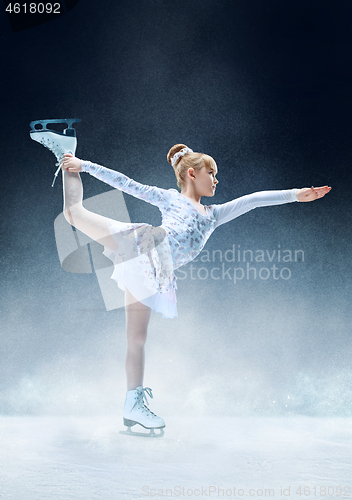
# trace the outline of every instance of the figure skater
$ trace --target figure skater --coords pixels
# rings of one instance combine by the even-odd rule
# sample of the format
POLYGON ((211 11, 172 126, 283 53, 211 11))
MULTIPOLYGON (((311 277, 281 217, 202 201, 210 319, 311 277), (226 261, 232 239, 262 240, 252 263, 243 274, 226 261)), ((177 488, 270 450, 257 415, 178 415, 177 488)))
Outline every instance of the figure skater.
MULTIPOLYGON (((125 302, 127 345, 126 361, 127 393, 123 413, 124 423, 131 433, 131 426, 138 424, 149 430, 152 436, 163 435, 164 421, 149 409, 146 394, 153 398, 151 389, 143 386, 145 359, 145 347, 148 325, 152 310, 161 313, 168 318, 177 317, 176 302, 176 281, 174 270, 194 259, 201 251, 209 237, 217 227, 257 207, 276 205, 298 201, 309 202, 323 197, 332 189, 328 186, 307 188, 256 192, 220 205, 202 205, 201 197, 213 197, 218 183, 216 163, 212 157, 206 154, 195 152, 184 144, 177 144, 170 149, 166 157, 174 170, 180 192, 175 189, 164 189, 140 184, 123 174, 88 161, 84 161, 74 156, 76 143, 71 142, 76 136, 70 122, 63 134, 44 128, 38 131, 34 126, 30 133, 32 138, 43 144, 56 154, 63 176, 64 204, 63 212, 68 222, 94 240, 104 245, 104 253, 114 264, 114 272, 112 277, 125 292, 125 302), (82 206, 83 192, 80 172, 87 173, 117 189, 157 206, 162 213, 162 224, 158 228, 146 224, 122 223, 91 212, 82 206), (154 429, 161 429, 159 434, 154 434, 154 429)), ((31 124, 44 123, 49 121, 38 121, 31 124)))

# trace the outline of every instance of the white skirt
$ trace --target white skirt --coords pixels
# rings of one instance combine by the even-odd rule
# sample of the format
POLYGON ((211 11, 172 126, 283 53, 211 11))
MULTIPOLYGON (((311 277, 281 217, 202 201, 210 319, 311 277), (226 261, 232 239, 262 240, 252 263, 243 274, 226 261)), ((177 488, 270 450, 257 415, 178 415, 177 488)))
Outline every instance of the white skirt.
POLYGON ((113 262, 114 270, 111 279, 115 280, 122 291, 128 290, 136 300, 149 307, 154 311, 162 314, 163 318, 170 318, 177 317, 176 296, 176 278, 173 271, 173 264, 169 242, 165 230, 160 227, 156 227, 146 224, 121 223, 116 221, 110 223, 110 232, 120 249, 115 251, 105 246, 103 254, 113 262))

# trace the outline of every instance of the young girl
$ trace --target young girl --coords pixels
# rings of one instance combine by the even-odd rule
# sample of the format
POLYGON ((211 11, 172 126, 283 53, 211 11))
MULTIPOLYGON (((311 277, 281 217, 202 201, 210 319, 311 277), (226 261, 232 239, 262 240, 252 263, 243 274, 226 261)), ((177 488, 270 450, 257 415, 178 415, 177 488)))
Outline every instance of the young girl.
POLYGON ((146 394, 153 398, 151 388, 143 388, 143 381, 145 358, 144 350, 151 311, 161 312, 165 318, 176 317, 176 281, 173 271, 196 257, 200 252, 213 231, 219 226, 256 207, 282 204, 296 201, 309 202, 325 196, 331 188, 327 186, 277 191, 266 191, 250 194, 221 205, 201 205, 201 197, 214 197, 217 184, 217 166, 213 158, 205 154, 194 152, 184 144, 177 144, 170 149, 167 158, 174 170, 181 193, 174 189, 167 190, 140 184, 120 173, 87 161, 80 160, 70 153, 61 154, 60 162, 63 173, 64 203, 64 214, 69 223, 105 247, 104 253, 115 265, 112 277, 125 292, 127 347, 126 361, 127 393, 123 414, 124 424, 129 428, 137 423, 149 430, 165 428, 165 421, 149 410, 146 394), (82 205, 83 193, 80 172, 85 172, 110 185, 158 207, 162 214, 162 225, 156 228, 146 224, 121 223, 86 210, 82 205))

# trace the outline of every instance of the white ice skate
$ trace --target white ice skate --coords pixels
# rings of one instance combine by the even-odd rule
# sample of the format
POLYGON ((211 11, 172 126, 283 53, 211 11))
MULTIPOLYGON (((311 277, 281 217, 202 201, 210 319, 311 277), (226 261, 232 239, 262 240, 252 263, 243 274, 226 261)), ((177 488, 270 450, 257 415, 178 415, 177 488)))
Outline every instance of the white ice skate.
POLYGON ((153 399, 152 390, 149 388, 144 388, 139 385, 136 389, 127 391, 126 399, 123 414, 123 422, 127 427, 127 431, 119 431, 123 434, 146 437, 162 437, 164 434, 165 423, 163 419, 155 415, 146 405, 148 401, 146 396, 146 392, 153 399), (145 428, 150 430, 150 433, 134 432, 130 428, 137 424, 138 424, 145 428), (160 429, 159 433, 154 432, 155 429, 160 429), (143 402, 145 398, 146 404, 143 402))
POLYGON ((57 161, 56 166, 58 167, 55 173, 52 187, 53 187, 61 167, 60 163, 65 153, 72 153, 74 156, 77 145, 76 132, 73 127, 73 123, 82 121, 79 119, 49 119, 45 120, 32 121, 30 124, 31 128, 30 133, 30 137, 34 140, 42 144, 56 155, 57 161), (68 125, 68 128, 64 129, 63 133, 52 130, 47 128, 47 124, 51 123, 64 123, 68 125), (40 126, 41 128, 36 128, 36 126, 40 126))

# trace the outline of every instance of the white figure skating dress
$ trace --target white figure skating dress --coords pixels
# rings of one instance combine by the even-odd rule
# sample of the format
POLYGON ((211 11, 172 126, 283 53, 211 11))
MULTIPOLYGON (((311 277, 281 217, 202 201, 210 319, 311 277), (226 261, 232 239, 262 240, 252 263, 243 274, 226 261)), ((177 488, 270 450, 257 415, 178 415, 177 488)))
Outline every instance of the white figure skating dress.
POLYGON ((111 222, 110 232, 113 238, 120 243, 119 234, 131 235, 130 240, 133 244, 133 252, 126 251, 126 245, 121 244, 121 251, 112 250, 105 247, 104 253, 114 264, 114 271, 112 277, 122 290, 128 289, 136 299, 167 318, 177 317, 176 298, 176 280, 174 270, 190 262, 200 253, 209 237, 217 227, 257 207, 283 204, 297 201, 296 189, 273 191, 263 191, 244 196, 224 204, 205 206, 207 215, 202 215, 189 199, 174 189, 166 189, 141 184, 120 173, 87 161, 82 161, 82 170, 113 187, 158 207, 162 215, 162 225, 156 228, 146 224, 111 222))

